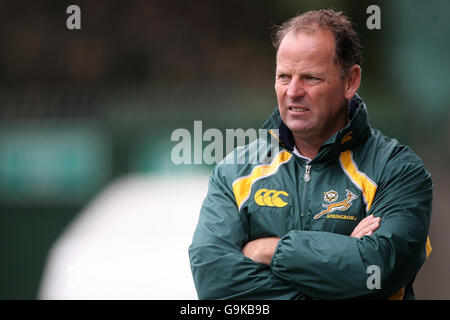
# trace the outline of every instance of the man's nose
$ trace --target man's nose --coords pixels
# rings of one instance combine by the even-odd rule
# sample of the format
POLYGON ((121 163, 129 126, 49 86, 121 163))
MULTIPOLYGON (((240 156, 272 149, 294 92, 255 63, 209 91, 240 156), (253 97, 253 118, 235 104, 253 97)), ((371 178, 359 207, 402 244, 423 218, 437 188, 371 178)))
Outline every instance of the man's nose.
POLYGON ((304 85, 299 79, 293 78, 290 82, 288 87, 287 94, 288 97, 293 100, 299 97, 301 97, 305 95, 304 85))

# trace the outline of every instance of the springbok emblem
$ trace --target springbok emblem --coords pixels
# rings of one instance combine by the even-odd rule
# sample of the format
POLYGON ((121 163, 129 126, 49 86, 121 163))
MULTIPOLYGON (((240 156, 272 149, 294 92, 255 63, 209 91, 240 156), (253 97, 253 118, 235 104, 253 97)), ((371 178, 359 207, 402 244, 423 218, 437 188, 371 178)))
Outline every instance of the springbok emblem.
POLYGON ((358 197, 353 193, 350 190, 346 189, 346 194, 347 198, 344 200, 339 202, 327 204, 322 204, 322 206, 326 209, 315 215, 313 219, 317 219, 321 217, 323 215, 329 213, 331 213, 338 210, 341 211, 346 211, 352 204, 353 200, 357 199, 358 197))

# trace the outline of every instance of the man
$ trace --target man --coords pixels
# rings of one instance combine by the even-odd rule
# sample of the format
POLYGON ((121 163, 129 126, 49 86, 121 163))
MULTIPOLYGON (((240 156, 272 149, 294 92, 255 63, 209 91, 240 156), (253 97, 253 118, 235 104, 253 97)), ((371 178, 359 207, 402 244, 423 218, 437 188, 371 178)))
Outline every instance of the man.
MULTIPOLYGON (((392 298, 414 299, 412 284, 415 276, 431 250, 427 236, 430 222, 433 185, 430 175, 420 160, 411 150, 369 126, 366 106, 356 93, 361 79, 359 40, 349 21, 342 13, 331 10, 306 12, 284 23, 276 34, 275 45, 277 50, 275 89, 279 107, 262 128, 278 129, 280 146, 269 163, 253 164, 219 164, 214 170, 189 252, 194 281, 200 299, 341 299, 357 298, 378 299, 392 298)), ((240 157, 254 148, 248 146, 235 150, 229 157, 240 157)))

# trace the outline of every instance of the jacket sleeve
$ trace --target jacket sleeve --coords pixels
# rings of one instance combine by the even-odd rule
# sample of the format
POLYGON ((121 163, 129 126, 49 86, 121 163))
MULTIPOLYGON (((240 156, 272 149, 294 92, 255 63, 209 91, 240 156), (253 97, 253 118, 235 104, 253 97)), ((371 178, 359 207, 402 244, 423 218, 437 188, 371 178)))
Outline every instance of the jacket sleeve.
POLYGON ((313 298, 324 299, 341 299, 361 297, 374 298, 388 298, 413 280, 426 258, 425 251, 431 215, 432 191, 433 186, 430 175, 419 160, 399 161, 385 169, 372 205, 368 213, 381 217, 380 227, 371 235, 359 239, 349 236, 325 232, 293 230, 285 235, 279 242, 271 262, 273 272, 301 290, 305 294, 313 298), (369 266, 379 267, 380 284, 379 289, 366 285, 373 272, 369 266))
POLYGON ((273 274, 269 267, 255 262, 244 256, 241 250, 248 241, 248 224, 244 214, 239 212, 231 190, 222 181, 217 172, 216 168, 210 180, 208 193, 201 210, 199 219, 189 251, 191 269, 199 299, 300 299, 304 297, 297 288, 292 287, 283 280, 273 274))

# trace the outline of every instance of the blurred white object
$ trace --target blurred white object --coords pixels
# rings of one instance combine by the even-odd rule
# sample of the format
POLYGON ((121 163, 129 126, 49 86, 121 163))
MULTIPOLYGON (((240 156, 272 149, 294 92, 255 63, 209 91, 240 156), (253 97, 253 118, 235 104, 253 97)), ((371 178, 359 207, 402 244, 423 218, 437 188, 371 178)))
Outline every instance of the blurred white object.
POLYGON ((93 201, 76 219, 56 243, 50 252, 41 284, 39 295, 41 299, 197 299, 189 264, 188 251, 197 222, 202 202, 207 192, 209 173, 203 173, 195 175, 157 176, 126 176, 110 186, 93 201))

